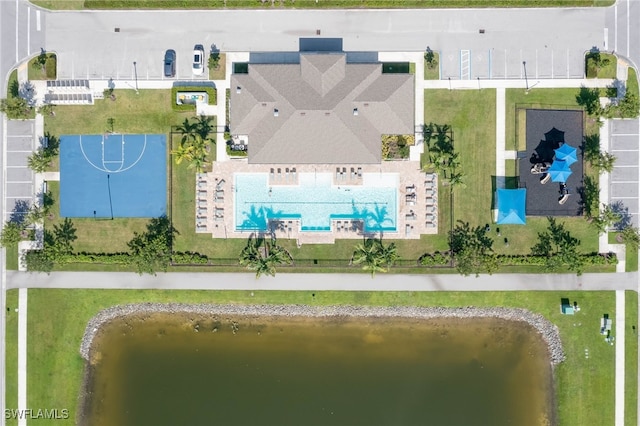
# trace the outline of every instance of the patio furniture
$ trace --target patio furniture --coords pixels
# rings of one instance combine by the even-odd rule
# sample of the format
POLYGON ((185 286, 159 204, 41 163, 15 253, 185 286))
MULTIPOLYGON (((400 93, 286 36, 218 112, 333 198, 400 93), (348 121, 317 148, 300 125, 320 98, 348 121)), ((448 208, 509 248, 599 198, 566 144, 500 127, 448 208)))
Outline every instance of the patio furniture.
POLYGON ((222 179, 218 181, 216 185, 216 189, 222 189, 224 187, 225 181, 226 180, 222 179))
POLYGON ((199 189, 200 188, 206 188, 207 186, 207 182, 203 180, 199 180, 197 185, 199 189))
POLYGON ((601 335, 605 335, 609 332, 610 332, 612 325, 612 320, 608 318, 608 315, 606 315, 601 318, 600 327, 600 333, 601 335))
POLYGON ((357 174, 360 179, 362 176, 362 169, 363 168, 359 167, 357 169, 357 174))
POLYGON ((270 171, 270 178, 273 182, 275 175, 275 173, 274 168, 271 168, 270 171))

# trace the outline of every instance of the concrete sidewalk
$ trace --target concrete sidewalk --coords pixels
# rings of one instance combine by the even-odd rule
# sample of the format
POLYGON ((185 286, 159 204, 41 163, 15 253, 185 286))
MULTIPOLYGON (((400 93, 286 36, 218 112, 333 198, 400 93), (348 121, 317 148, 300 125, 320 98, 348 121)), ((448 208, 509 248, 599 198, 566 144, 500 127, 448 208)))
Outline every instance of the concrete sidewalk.
POLYGON ((242 290, 357 291, 524 291, 531 290, 554 291, 607 290, 638 290, 638 273, 600 273, 577 276, 573 274, 510 274, 482 275, 478 277, 466 277, 456 274, 422 275, 378 274, 373 280, 370 275, 362 273, 354 274, 280 273, 275 277, 263 277, 258 279, 251 273, 161 273, 155 276, 121 272, 54 272, 49 275, 7 271, 7 288, 75 288, 98 289, 147 289, 242 290))

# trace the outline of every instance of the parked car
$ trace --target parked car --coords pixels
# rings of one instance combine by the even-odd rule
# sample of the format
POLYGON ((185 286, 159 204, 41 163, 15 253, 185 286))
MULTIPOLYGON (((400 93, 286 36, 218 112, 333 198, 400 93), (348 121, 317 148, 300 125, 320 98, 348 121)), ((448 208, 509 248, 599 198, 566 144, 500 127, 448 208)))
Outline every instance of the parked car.
POLYGON ((193 65, 192 70, 195 75, 202 75, 204 71, 204 47, 201 44, 195 45, 193 53, 193 65))
POLYGON ((170 49, 165 52, 164 61, 164 77, 175 77, 176 61, 176 51, 170 49))

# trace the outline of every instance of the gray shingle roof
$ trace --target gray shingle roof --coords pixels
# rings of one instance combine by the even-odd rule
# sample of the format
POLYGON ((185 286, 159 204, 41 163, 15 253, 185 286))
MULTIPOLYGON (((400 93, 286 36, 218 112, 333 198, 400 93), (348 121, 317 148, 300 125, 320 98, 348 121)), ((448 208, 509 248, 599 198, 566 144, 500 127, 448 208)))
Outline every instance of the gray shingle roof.
POLYGON ((250 64, 248 74, 232 74, 231 80, 230 121, 232 134, 248 136, 250 163, 301 164, 379 163, 381 159, 381 134, 414 134, 414 85, 413 74, 382 74, 381 64, 346 64, 346 54, 301 54, 299 64, 250 64))

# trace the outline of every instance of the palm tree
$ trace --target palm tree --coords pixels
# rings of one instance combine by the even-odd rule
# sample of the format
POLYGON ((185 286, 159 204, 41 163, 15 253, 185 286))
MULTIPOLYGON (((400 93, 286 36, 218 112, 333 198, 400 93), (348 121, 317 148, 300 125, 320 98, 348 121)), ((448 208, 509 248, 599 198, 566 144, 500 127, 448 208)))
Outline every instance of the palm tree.
POLYGON ((177 149, 170 151, 174 156, 176 164, 181 164, 182 161, 191 162, 193 159, 193 152, 194 150, 192 145, 180 144, 177 149))
MULTIPOLYGON (((193 124, 194 128, 194 132, 203 140, 205 141, 209 140, 209 136, 214 130, 214 126, 210 123, 213 121, 213 117, 202 115, 200 115, 193 124)), ((210 140, 214 143, 216 141, 210 140)))
POLYGON ((391 243, 385 247, 380 240, 380 255, 383 261, 387 268, 393 266, 400 257, 397 252, 397 248, 395 243, 391 243))
POLYGON ((182 124, 176 127, 176 130, 183 134, 181 141, 183 144, 189 139, 193 137, 196 132, 197 127, 197 123, 191 123, 188 118, 185 118, 182 124))
POLYGON ((269 242, 263 238, 255 238, 251 235, 245 247, 241 252, 239 260, 240 265, 245 266, 250 270, 255 270, 257 279, 263 274, 275 276, 276 271, 276 265, 291 264, 291 257, 285 249, 277 245, 274 238, 269 242))
POLYGON ((353 256, 353 263, 358 265, 362 264, 363 270, 371 272, 372 279, 374 277, 376 272, 387 272, 387 270, 384 266, 385 262, 380 249, 381 243, 379 240, 369 238, 362 243, 356 246, 353 256))

